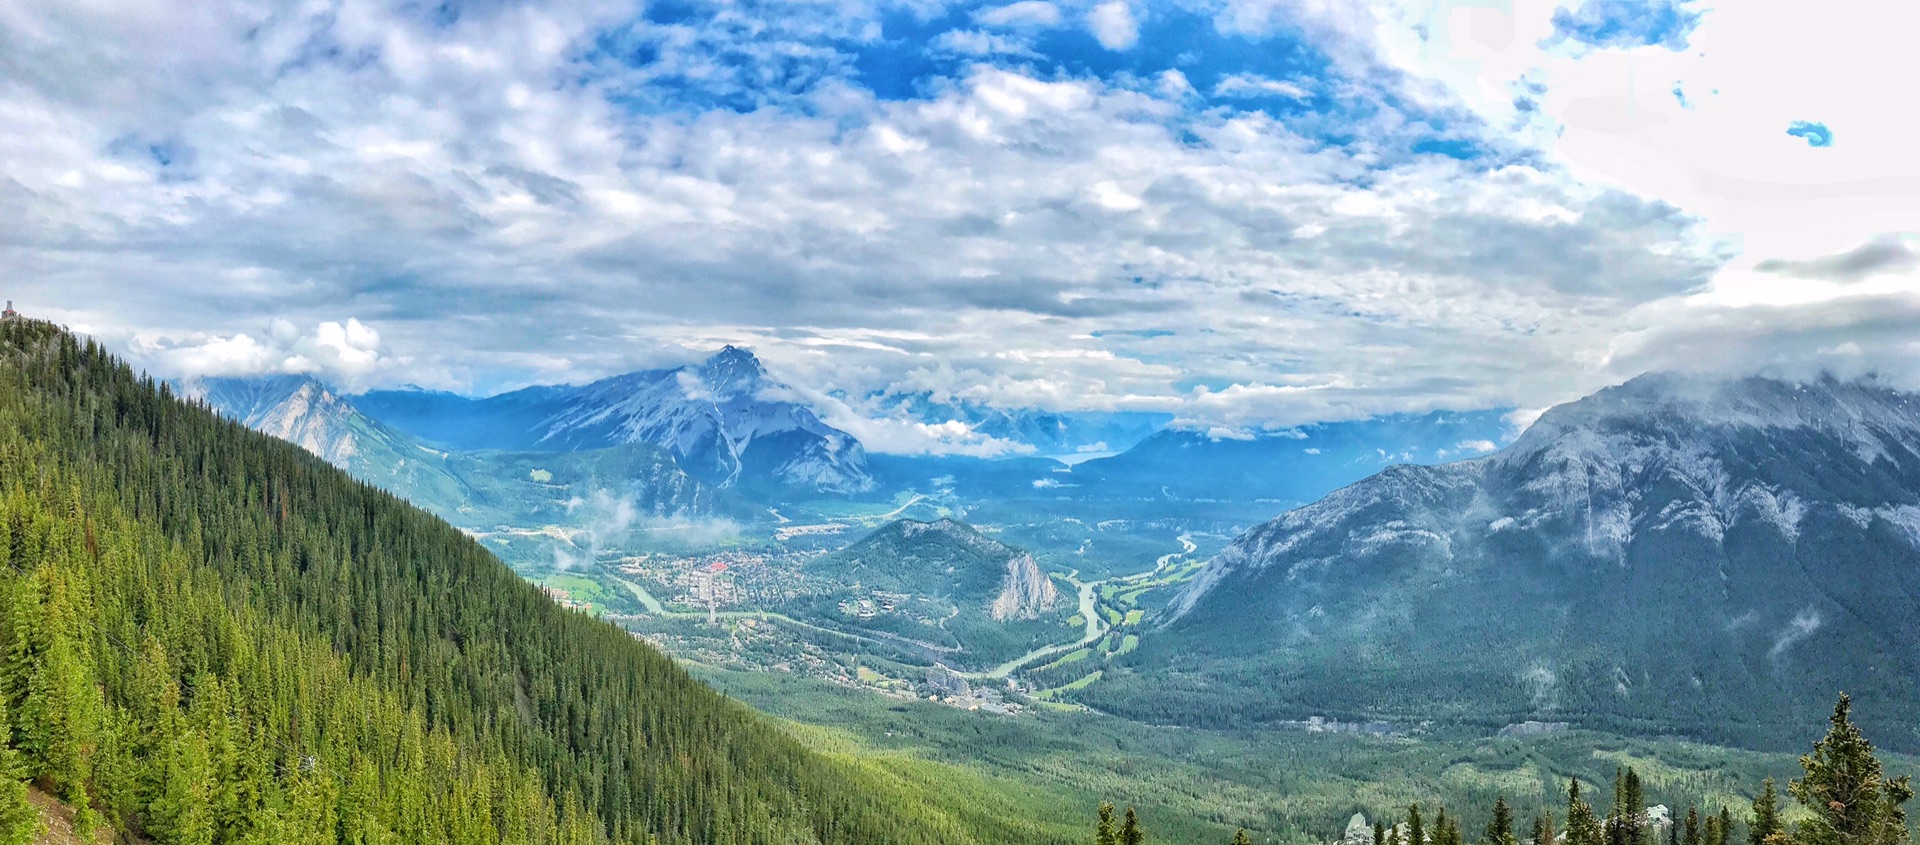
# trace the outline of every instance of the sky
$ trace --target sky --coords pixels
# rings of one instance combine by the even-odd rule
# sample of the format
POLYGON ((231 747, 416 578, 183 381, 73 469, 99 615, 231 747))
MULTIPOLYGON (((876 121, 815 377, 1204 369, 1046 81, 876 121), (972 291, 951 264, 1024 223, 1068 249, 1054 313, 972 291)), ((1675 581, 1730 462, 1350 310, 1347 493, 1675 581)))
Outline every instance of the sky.
MULTIPOLYGON (((319 0, 11 0, 0 5, 0 297, 94 335, 162 377, 307 372, 352 390, 411 384, 476 394, 681 363, 728 343, 746 346, 841 419, 878 412, 874 394, 922 392, 1008 407, 1159 411, 1189 423, 1255 428, 1439 409, 1543 408, 1650 370, 1877 377, 1920 387, 1920 124, 1900 94, 1919 74, 1920 4, 1867 3, 1407 0, 1372 5, 1325 0, 746 2, 319 0)), ((920 426, 926 442, 889 448, 940 450, 966 433, 920 426)))

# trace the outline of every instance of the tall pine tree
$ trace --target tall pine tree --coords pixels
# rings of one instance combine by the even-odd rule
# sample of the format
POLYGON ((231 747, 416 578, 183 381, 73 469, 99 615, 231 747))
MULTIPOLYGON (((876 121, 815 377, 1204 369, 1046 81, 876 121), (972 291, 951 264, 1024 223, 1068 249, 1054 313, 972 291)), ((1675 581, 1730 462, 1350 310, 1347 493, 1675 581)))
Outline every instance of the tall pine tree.
POLYGON ((1590 804, 1581 798, 1578 779, 1570 779, 1568 791, 1567 822, 1567 845, 1604 845, 1603 841, 1605 837, 1599 820, 1590 804))
POLYGON ((1783 833, 1778 804, 1778 796, 1773 778, 1765 778, 1762 791, 1753 804, 1754 817, 1748 829, 1748 845, 1767 845, 1770 838, 1783 833))
POLYGON ((0 845, 28 845, 44 830, 39 811, 28 800, 26 786, 23 781, 27 773, 26 766, 18 751, 12 747, 12 728, 4 703, 0 700, 0 845))
POLYGON ((1120 830, 1119 839, 1120 845, 1142 845, 1145 840, 1145 834, 1134 808, 1128 807, 1120 830))
POLYGON ((1842 693, 1830 718, 1830 731, 1816 743, 1811 753, 1800 757, 1805 776, 1789 782, 1789 792, 1811 812, 1811 817, 1801 823, 1794 839, 1803 845, 1904 845, 1908 840, 1903 804, 1914 796, 1909 777, 1886 778, 1870 744, 1850 719, 1850 698, 1842 693))
POLYGON ((1511 809, 1502 796, 1497 796, 1483 842, 1487 845, 1518 845, 1513 830, 1513 818, 1511 809))

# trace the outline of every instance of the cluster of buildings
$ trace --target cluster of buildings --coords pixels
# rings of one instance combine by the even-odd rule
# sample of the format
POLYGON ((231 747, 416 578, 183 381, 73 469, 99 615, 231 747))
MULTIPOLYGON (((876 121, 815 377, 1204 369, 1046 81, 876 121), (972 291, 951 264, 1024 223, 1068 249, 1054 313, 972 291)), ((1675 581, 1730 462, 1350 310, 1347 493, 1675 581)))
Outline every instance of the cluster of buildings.
MULTIPOLYGON (((871 619, 883 614, 890 614, 895 612, 910 598, 910 594, 875 590, 868 593, 866 597, 842 601, 839 608, 843 614, 863 619, 871 619)), ((857 592, 861 587, 857 583, 852 586, 857 592)))
POLYGON ((1006 700, 999 690, 989 687, 975 687, 960 673, 940 662, 936 662, 928 670, 926 686, 929 691, 928 700, 939 702, 971 711, 995 713, 1001 715, 1012 715, 1021 712, 1023 706, 1006 700))
POLYGON ((543 585, 538 588, 557 604, 564 608, 572 610, 587 610, 591 607, 590 603, 573 599, 570 592, 564 589, 543 585))

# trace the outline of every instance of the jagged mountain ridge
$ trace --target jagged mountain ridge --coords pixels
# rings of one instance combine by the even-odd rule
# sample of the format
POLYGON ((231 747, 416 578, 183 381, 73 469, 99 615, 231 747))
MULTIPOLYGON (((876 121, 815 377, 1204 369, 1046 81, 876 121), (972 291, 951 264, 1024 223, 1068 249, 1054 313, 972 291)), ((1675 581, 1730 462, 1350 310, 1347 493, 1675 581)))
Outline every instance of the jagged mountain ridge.
POLYGON ((371 415, 425 439, 471 450, 579 451, 632 443, 650 443, 668 449, 693 476, 721 487, 762 485, 839 494, 862 493, 874 488, 863 447, 855 437, 823 423, 793 389, 770 376, 752 352, 729 345, 697 365, 622 374, 580 386, 539 386, 480 399, 427 391, 375 391, 353 398, 354 404, 371 415))
POLYGON ((1868 383, 1715 382, 1655 374, 1551 410, 1508 448, 1487 457, 1433 467, 1397 466, 1244 533, 1175 599, 1130 679, 1111 685, 1102 701, 1125 707, 1128 692, 1158 697, 1160 710, 1222 685, 1259 692, 1233 719, 1295 718, 1315 712, 1416 721, 1433 718, 1492 724, 1539 717, 1764 745, 1782 738, 1775 728, 1816 719, 1837 688, 1887 707, 1885 730, 1908 748, 1920 743, 1911 725, 1920 713, 1920 663, 1909 647, 1920 631, 1920 397, 1868 383))

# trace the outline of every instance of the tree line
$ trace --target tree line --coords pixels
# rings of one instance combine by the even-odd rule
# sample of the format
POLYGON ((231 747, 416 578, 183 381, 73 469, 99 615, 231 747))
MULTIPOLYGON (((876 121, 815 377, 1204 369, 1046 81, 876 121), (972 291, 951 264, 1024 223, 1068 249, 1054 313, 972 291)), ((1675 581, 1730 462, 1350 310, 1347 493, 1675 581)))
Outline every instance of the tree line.
MULTIPOLYGON (((1851 698, 1841 693, 1830 718, 1827 732, 1800 761, 1804 776, 1788 782, 1788 793, 1802 808, 1796 819, 1789 821, 1773 779, 1764 779, 1747 811, 1737 820, 1731 807, 1721 806, 1717 813, 1696 805, 1688 806, 1684 818, 1656 818, 1648 808, 1640 776, 1631 766, 1616 770, 1609 809, 1603 816, 1583 794, 1577 777, 1568 780, 1564 813, 1541 812, 1522 836, 1516 829, 1516 819, 1504 796, 1497 796, 1476 845, 1663 845, 1667 845, 1909 845, 1911 839, 1904 805, 1915 796, 1909 776, 1888 777, 1872 746, 1851 719, 1851 698), (1736 836, 1736 825, 1744 825, 1744 836, 1736 836)), ((1469 845, 1458 818, 1442 806, 1428 819, 1418 803, 1408 806, 1403 821, 1374 821, 1370 845, 1469 845)), ((1134 808, 1128 808, 1123 822, 1116 826, 1114 805, 1100 803, 1093 840, 1096 845, 1143 845, 1148 839, 1134 808)), ((1253 845, 1247 830, 1239 829, 1229 845, 1253 845)), ((1348 838, 1341 845, 1368 845, 1348 838)))

